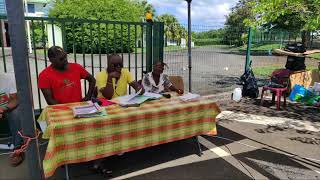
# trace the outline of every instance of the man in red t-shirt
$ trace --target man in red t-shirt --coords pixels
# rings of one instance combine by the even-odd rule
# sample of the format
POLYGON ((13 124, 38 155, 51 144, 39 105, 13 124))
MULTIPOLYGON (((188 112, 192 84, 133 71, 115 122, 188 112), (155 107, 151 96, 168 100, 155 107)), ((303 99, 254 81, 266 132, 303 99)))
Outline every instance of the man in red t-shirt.
POLYGON ((38 86, 41 90, 46 100, 48 105, 68 103, 90 100, 93 94, 95 86, 96 81, 94 77, 85 70, 81 65, 74 63, 68 63, 67 59, 67 55, 61 47, 57 46, 53 46, 48 49, 48 55, 51 65, 45 69, 40 73, 39 78, 38 86), (84 99, 82 99, 81 83, 81 79, 86 79, 89 83, 89 89, 84 99))

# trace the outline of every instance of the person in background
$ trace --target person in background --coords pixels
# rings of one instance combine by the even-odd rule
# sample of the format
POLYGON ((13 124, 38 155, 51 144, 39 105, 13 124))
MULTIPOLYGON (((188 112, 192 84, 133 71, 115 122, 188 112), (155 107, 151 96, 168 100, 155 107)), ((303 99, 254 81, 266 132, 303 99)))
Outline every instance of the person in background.
MULTIPOLYGON (((3 121, 8 121, 10 129, 10 132, 12 136, 12 141, 14 146, 14 150, 19 149, 23 144, 24 143, 22 138, 18 133, 21 127, 21 122, 18 110, 18 102, 16 85, 15 78, 13 74, 10 74, 0 73, 0 122, 3 121)), ((24 154, 23 152, 19 154, 15 153, 14 153, 10 155, 10 164, 14 167, 15 167, 19 165, 23 162, 24 158, 24 154)))
POLYGON ((108 56, 107 61, 107 68, 103 70, 96 75, 97 84, 98 98, 102 98, 111 99, 121 96, 127 95, 127 91, 128 85, 135 89, 136 92, 141 91, 140 95, 144 93, 144 91, 143 87, 138 84, 133 78, 131 74, 128 69, 123 68, 123 62, 122 58, 118 55, 117 54, 113 54, 108 56))
POLYGON ((38 85, 42 92, 45 98, 48 105, 60 104, 76 102, 91 100, 94 90, 96 81, 94 77, 84 69, 81 65, 74 63, 68 63, 67 58, 67 54, 61 47, 57 46, 53 46, 48 49, 48 57, 51 63, 51 65, 42 71, 39 76, 39 81, 38 85), (82 99, 81 79, 86 79, 89 83, 89 88, 86 96, 82 99))
POLYGON ((167 64, 164 63, 159 61, 154 64, 153 71, 144 75, 142 82, 142 84, 146 92, 159 93, 157 94, 163 93, 169 91, 174 91, 178 93, 178 94, 182 94, 184 93, 183 90, 179 89, 176 88, 170 81, 168 75, 167 75, 163 73, 165 65, 167 68, 167 64))

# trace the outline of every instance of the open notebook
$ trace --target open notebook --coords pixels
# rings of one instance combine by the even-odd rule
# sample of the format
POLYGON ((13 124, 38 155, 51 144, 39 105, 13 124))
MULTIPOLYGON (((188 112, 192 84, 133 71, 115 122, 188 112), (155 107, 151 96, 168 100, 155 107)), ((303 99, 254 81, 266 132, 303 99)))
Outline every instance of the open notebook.
POLYGON ((89 105, 77 106, 76 106, 72 108, 74 116, 74 117, 79 118, 83 118, 96 117, 105 116, 106 114, 106 113, 105 109, 101 108, 97 103, 89 103, 89 105))
POLYGON ((140 91, 136 93, 131 95, 123 96, 119 97, 114 100, 116 102, 121 106, 126 106, 124 107, 133 106, 138 106, 148 100, 152 100, 159 99, 163 96, 160 94, 158 94, 146 92, 142 95, 138 95, 140 94, 140 91))

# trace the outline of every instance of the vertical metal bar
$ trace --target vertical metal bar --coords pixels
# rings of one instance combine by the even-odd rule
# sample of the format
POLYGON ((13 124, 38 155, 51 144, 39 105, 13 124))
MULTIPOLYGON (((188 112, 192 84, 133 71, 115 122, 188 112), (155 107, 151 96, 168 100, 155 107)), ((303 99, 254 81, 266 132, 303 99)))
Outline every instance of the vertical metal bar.
MULTIPOLYGON (((131 61, 130 63, 131 56, 130 58, 131 53, 130 55, 131 50, 130 45, 131 47, 130 31, 131 27, 130 29, 130 24, 128 24, 128 31, 127 29, 128 37, 127 47, 128 53, 128 68, 130 72, 131 70, 131 61)), ((131 88, 129 88, 129 92, 131 95, 131 88)))
POLYGON ((74 21, 72 21, 72 30, 73 44, 73 48, 74 60, 76 64, 77 62, 77 57, 76 52, 77 54, 76 48, 75 33, 74 31, 75 27, 74 21))
POLYGON ((124 52, 123 47, 123 24, 121 24, 120 32, 121 40, 121 56, 123 60, 123 50, 124 52))
POLYGON ((62 41, 63 48, 67 53, 67 47, 66 38, 65 23, 63 20, 61 24, 62 28, 62 39, 63 43, 62 41))
POLYGON ((137 64, 137 25, 133 26, 136 28, 134 28, 135 36, 134 42, 135 54, 135 80, 138 81, 137 76, 137 71, 138 71, 137 67, 138 69, 137 64))
POLYGON ((192 62, 191 55, 192 57, 191 50, 191 0, 187 0, 188 6, 188 60, 189 76, 189 92, 192 92, 192 62))
POLYGON ((51 28, 52 30, 53 46, 55 46, 55 38, 54 25, 54 20, 51 20, 52 24, 51 28))
POLYGON ((4 39, 3 35, 3 31, 2 22, 0 22, 0 26, 1 40, 0 38, 1 42, 1 45, 2 49, 1 47, 2 51, 2 55, 4 67, 4 72, 7 72, 6 61, 4 48, 4 44, 3 37, 4 39))
POLYGON ((151 46, 153 47, 152 58, 153 59, 152 64, 155 64, 159 59, 159 23, 157 22, 153 24, 153 34, 152 39, 153 37, 152 41, 153 45, 151 46))
POLYGON ((101 55, 101 34, 100 30, 101 26, 100 28, 100 22, 98 25, 98 44, 99 58, 99 71, 101 71, 102 67, 102 63, 101 60, 102 62, 101 55))
POLYGON ((245 68, 245 72, 247 71, 251 63, 249 62, 251 61, 250 58, 251 45, 252 41, 252 31, 251 27, 249 28, 248 37, 247 47, 246 56, 245 68))
POLYGON ((92 75, 94 75, 94 62, 93 57, 94 59, 93 54, 93 48, 94 44, 93 46, 94 42, 92 28, 92 23, 90 23, 90 34, 91 46, 90 50, 91 48, 91 63, 92 69, 91 67, 92 75))
POLYGON ((108 28, 108 24, 104 24, 106 25, 106 53, 108 57, 109 53, 109 49, 108 46, 109 46, 108 44, 109 40, 108 42, 109 38, 109 34, 108 36, 109 31, 108 28))
POLYGON ((64 164, 65 170, 65 174, 66 180, 70 180, 69 169, 68 164, 66 164, 65 166, 64 164))
MULTIPOLYGON (((31 30, 32 36, 32 42, 34 55, 35 67, 37 83, 37 87, 38 87, 38 68, 37 55, 36 46, 35 33, 34 28, 35 30, 35 25, 33 20, 31 20, 31 24, 32 32, 31 30)), ((37 88, 38 97, 38 102, 39 108, 41 111, 42 107, 41 102, 40 90, 41 89, 37 88)))
POLYGON ((164 46, 164 24, 165 23, 161 22, 159 24, 159 61, 160 59, 163 63, 164 46))
POLYGON ((114 32, 113 37, 113 53, 116 53, 116 24, 113 24, 113 34, 114 32))
MULTIPOLYGON (((19 114, 22 119, 23 115, 23 120, 21 121, 22 127, 22 131, 25 136, 32 137, 36 137, 35 121, 34 116, 32 94, 32 89, 29 65, 27 56, 28 50, 26 36, 24 13, 23 5, 22 1, 18 1, 6 0, 6 6, 8 18, 9 26, 10 39, 12 50, 12 54, 15 76, 19 101, 19 114)), ((30 141, 28 148, 26 150, 26 156, 27 168, 29 169, 29 173, 27 177, 34 180, 39 180, 43 178, 41 163, 39 152, 38 140, 36 139, 30 141)))
POLYGON ((42 39, 43 47, 44 55, 45 63, 45 67, 47 67, 47 56, 46 45, 45 30, 44 22, 45 21, 41 20, 42 32, 42 39))
MULTIPOLYGON (((82 34, 81 38, 82 38, 81 44, 82 48, 83 60, 83 67, 86 68, 85 58, 86 60, 85 55, 85 51, 84 42, 85 44, 84 39, 84 24, 82 24, 81 29, 82 33, 80 34, 82 34)), ((85 88, 85 92, 87 88, 86 80, 84 84, 85 88)))
POLYGON ((142 36, 141 41, 141 72, 143 78, 144 70, 144 27, 145 26, 141 25, 141 34, 142 32, 141 38, 142 36))
POLYGON ((152 45, 152 24, 153 26, 152 22, 148 22, 146 29, 146 64, 147 72, 151 72, 152 70, 152 48, 153 50, 152 45))

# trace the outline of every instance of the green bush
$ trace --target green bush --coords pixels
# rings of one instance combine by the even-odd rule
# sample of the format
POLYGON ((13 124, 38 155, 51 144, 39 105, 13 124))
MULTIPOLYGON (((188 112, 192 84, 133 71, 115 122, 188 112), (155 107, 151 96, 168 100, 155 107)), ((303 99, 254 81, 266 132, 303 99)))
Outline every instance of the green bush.
MULTIPOLYGON (((101 49, 101 53, 112 52, 121 52, 121 39, 123 40, 123 48, 124 52, 130 51, 134 48, 135 40, 135 32, 134 27, 132 24, 129 30, 131 35, 130 41, 128 35, 127 24, 123 25, 123 36, 121 37, 121 26, 117 24, 115 27, 115 31, 113 31, 113 24, 108 24, 108 33, 107 31, 105 23, 98 24, 96 23, 90 24, 86 22, 82 23, 73 23, 75 24, 69 23, 65 23, 65 27, 61 26, 64 24, 57 24, 65 34, 65 42, 67 51, 72 53, 74 48, 77 53, 99 53, 99 49, 101 49), (114 41, 115 43, 115 49, 114 46, 114 41)), ((141 22, 141 20, 144 16, 144 8, 143 3, 139 3, 139 1, 125 0, 70 0, 64 1, 60 0, 56 0, 54 8, 50 9, 49 15, 50 17, 80 19, 101 20, 134 22, 141 22)), ((140 28, 137 28, 137 42, 141 36, 141 32, 140 28)))
POLYGON ((135 39, 138 41, 141 37, 141 30, 138 26, 135 34, 135 27, 130 25, 130 41, 129 39, 128 26, 123 24, 122 31, 121 35, 121 25, 103 24, 87 24, 89 23, 81 24, 74 24, 65 24, 65 33, 66 51, 71 52, 76 51, 76 53, 110 53, 117 52, 115 53, 126 52, 132 52, 135 46, 135 39))
POLYGON ((195 46, 199 46, 214 45, 219 45, 223 44, 223 43, 222 39, 214 38, 216 39, 196 39, 194 40, 195 46))

